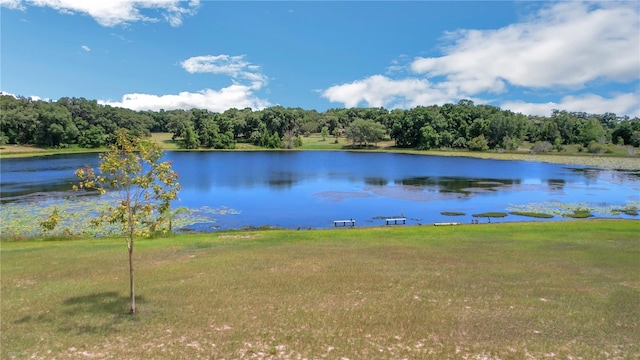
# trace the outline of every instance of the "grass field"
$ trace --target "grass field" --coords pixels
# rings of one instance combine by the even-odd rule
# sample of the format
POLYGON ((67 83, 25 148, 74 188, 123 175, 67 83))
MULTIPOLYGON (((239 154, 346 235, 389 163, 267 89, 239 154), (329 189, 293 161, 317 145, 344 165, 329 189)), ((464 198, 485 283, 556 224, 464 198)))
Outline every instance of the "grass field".
POLYGON ((510 223, 447 227, 423 226, 301 231, 287 230, 229 232, 187 235, 138 241, 136 250, 138 315, 128 316, 128 269, 125 243, 116 239, 1 242, 1 359, 73 359, 102 358, 129 359, 207 359, 529 359, 639 359, 640 346, 640 221, 589 220, 542 223, 510 223))

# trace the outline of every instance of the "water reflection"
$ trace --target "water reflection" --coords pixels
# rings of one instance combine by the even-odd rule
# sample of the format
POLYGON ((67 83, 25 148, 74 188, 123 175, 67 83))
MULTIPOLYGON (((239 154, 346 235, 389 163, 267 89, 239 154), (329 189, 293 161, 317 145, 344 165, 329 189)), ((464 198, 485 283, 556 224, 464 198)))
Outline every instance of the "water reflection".
POLYGON ((416 186, 435 189, 439 192, 446 193, 454 193, 466 195, 490 191, 506 190, 515 185, 519 185, 522 181, 515 179, 472 179, 460 177, 415 177, 404 179, 394 182, 404 186, 416 186))
POLYGON ((385 186, 389 183, 387 179, 383 178, 378 178, 366 177, 368 178, 364 178, 363 180, 366 185, 379 186, 385 186))
POLYGON ((561 192, 564 188, 566 183, 566 181, 562 179, 548 179, 547 183, 549 190, 561 192))

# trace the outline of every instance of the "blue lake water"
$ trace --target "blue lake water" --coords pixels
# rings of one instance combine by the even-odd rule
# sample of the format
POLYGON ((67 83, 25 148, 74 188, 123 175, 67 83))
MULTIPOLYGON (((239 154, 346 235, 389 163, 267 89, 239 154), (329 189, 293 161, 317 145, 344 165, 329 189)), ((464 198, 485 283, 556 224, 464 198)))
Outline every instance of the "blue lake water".
MULTIPOLYGON (((165 158, 173 161, 173 167, 179 174, 183 188, 174 206, 224 208, 232 210, 219 213, 212 222, 195 225, 196 230, 224 229, 263 225, 288 228, 320 228, 333 227, 333 220, 354 219, 357 226, 384 225, 386 217, 407 217, 407 224, 428 224, 438 222, 471 222, 474 214, 491 211, 502 212, 524 208, 547 207, 559 204, 582 205, 596 208, 594 215, 601 217, 638 218, 623 214, 612 214, 607 210, 640 203, 640 173, 624 172, 583 167, 532 162, 489 160, 466 158, 366 152, 295 151, 239 152, 167 152, 165 158), (441 215, 445 211, 466 213, 455 217, 441 215)), ((73 171, 84 164, 98 167, 98 158, 94 153, 21 159, 2 159, 0 165, 0 191, 4 202, 21 200, 25 194, 44 193, 46 198, 67 196, 75 179, 73 171)), ((493 221, 530 221, 534 218, 510 215, 493 221)))

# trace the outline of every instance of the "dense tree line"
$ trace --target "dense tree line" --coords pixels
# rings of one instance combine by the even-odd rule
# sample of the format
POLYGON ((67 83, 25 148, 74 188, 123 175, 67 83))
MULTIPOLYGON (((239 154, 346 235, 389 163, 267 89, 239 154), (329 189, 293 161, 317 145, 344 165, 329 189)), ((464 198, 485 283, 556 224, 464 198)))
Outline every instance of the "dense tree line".
POLYGON ((0 144, 26 144, 50 147, 64 147, 72 145, 88 148, 102 147, 114 143, 116 130, 124 127, 135 135, 148 135, 152 132, 169 132, 187 149, 203 148, 226 149, 234 148, 237 142, 247 142, 266 148, 294 148, 302 144, 302 137, 314 133, 320 133, 324 136, 344 136, 357 146, 373 145, 385 139, 392 139, 397 147, 422 149, 453 148, 476 150, 500 149, 514 150, 525 141, 533 143, 536 151, 562 150, 564 145, 579 144, 593 152, 603 151, 609 143, 640 146, 640 118, 618 117, 613 113, 593 114, 555 110, 548 116, 527 116, 489 105, 477 105, 469 100, 462 100, 456 104, 421 106, 409 110, 376 108, 330 109, 322 113, 312 110, 276 106, 257 111, 250 109, 230 109, 222 113, 214 113, 206 110, 136 111, 99 104, 95 101, 82 98, 62 98, 57 101, 43 101, 5 95, 0 97, 0 144))

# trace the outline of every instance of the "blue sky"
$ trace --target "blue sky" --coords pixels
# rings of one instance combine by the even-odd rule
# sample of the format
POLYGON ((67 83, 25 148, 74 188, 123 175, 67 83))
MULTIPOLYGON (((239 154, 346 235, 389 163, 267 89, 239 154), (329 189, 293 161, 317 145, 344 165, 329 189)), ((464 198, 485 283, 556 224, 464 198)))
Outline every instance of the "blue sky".
POLYGON ((378 1, 325 2, 247 1, 97 0, 0 0, 1 32, 0 90, 6 93, 55 101, 61 97, 81 97, 137 110, 206 108, 217 113, 233 107, 258 109, 278 105, 323 111, 329 108, 358 107, 412 108, 421 105, 456 103, 462 98, 527 114, 550 115, 552 109, 640 116, 640 1, 573 2, 437 1, 382 2, 378 1))

